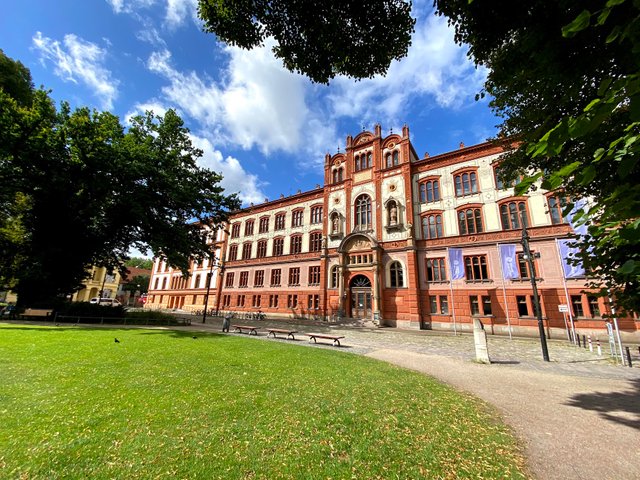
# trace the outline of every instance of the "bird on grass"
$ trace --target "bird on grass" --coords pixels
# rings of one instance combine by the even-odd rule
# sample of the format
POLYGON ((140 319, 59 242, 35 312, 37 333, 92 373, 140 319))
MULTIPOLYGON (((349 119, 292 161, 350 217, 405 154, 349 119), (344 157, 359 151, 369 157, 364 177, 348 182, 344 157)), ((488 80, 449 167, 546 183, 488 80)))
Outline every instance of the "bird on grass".
POLYGON ((198 338, 197 336, 192 336, 192 340, 193 338, 194 340, 198 338))
POLYGON ((116 337, 114 340, 115 343, 120 343, 120 342, 116 337))

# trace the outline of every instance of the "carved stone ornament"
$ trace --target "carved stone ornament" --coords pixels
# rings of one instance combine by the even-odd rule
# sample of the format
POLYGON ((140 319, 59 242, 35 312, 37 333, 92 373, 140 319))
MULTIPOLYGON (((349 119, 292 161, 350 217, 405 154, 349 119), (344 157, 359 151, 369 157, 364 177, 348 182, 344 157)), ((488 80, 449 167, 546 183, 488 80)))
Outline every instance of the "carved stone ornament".
POLYGON ((348 251, 361 250, 366 250, 371 248, 371 242, 363 238, 358 238, 353 240, 350 244, 347 249, 348 251))
POLYGON ((395 183, 391 183, 390 185, 389 183, 389 191, 394 192, 397 188, 396 184, 395 183))
POLYGON ((334 199, 334 203, 337 204, 341 203, 340 202, 340 198, 339 197, 335 197, 334 199))
POLYGON ((357 145, 359 145, 370 141, 371 140, 371 136, 367 135, 365 135, 358 140, 357 145))
POLYGON ((336 166, 336 167, 340 165, 341 163, 340 159, 336 159, 334 162, 334 166, 336 166))

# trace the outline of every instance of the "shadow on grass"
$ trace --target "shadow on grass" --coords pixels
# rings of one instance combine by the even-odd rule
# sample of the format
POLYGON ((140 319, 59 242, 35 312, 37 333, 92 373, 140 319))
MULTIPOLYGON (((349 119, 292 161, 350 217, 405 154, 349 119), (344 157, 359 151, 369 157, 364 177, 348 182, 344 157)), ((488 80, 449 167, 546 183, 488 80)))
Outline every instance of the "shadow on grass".
POLYGON ((628 426, 636 430, 640 430, 640 394, 640 379, 630 380, 630 389, 625 391, 615 392, 603 392, 585 393, 577 394, 570 398, 567 405, 588 410, 599 412, 600 416, 606 420, 628 426))

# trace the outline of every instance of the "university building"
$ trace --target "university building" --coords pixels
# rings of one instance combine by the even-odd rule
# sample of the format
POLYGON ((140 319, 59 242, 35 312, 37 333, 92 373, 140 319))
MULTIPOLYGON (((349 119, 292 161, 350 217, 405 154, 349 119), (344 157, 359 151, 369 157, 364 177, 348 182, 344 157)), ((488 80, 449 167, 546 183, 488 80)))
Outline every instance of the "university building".
MULTIPOLYGON (((576 275, 563 260, 562 241, 570 236, 571 228, 562 215, 563 199, 559 195, 539 189, 526 196, 514 196, 513 187, 502 183, 496 174, 503 148, 489 142, 434 156, 419 156, 411 145, 408 126, 399 134, 383 135, 379 124, 374 131, 346 137, 345 152, 325 156, 323 187, 251 206, 234 213, 225 228, 210 233, 215 260, 193 265, 188 274, 169 268, 161 258, 155 260, 146 308, 203 310, 209 280, 208 309, 231 311, 261 311, 271 317, 323 318, 330 321, 346 318, 359 319, 364 323, 401 328, 470 330, 474 316, 480 318, 489 332, 538 333, 530 276, 537 279, 545 328, 559 338, 573 323, 579 331, 602 330, 606 327, 602 315, 610 311, 606 300, 584 292, 587 283, 583 275, 576 275), (534 260, 531 272, 521 244, 523 218, 526 223, 534 260)), ((629 333, 640 331, 640 323, 632 319, 619 319, 620 329, 629 333)))

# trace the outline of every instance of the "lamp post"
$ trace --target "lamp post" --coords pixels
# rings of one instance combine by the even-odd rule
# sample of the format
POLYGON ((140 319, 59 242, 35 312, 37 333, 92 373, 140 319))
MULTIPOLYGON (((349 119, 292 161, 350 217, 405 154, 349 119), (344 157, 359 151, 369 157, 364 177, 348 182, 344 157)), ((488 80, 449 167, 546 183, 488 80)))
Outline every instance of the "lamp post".
POLYGON ((212 254, 209 259, 210 263, 209 270, 207 274, 206 280, 207 284, 206 292, 204 302, 204 308, 202 321, 203 325, 206 321, 207 310, 212 278, 213 274, 213 270, 215 263, 215 258, 212 254))
POLYGON ((521 242, 523 247, 524 258, 527 262, 533 293, 534 307, 537 320, 542 350, 543 358, 546 362, 550 361, 543 322, 540 302, 535 275, 533 260, 529 243, 529 236, 526 227, 526 220, 525 213, 522 211, 522 238, 521 242))

